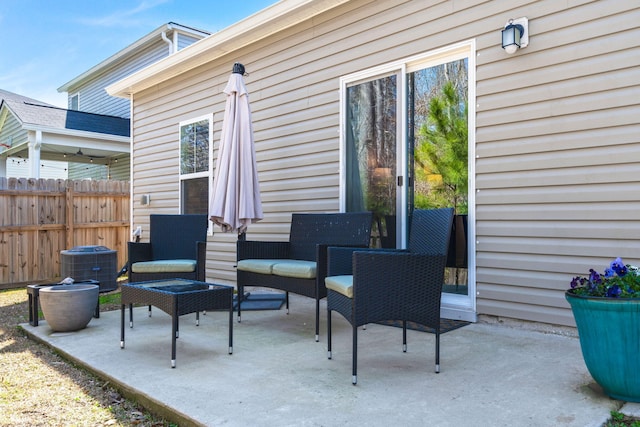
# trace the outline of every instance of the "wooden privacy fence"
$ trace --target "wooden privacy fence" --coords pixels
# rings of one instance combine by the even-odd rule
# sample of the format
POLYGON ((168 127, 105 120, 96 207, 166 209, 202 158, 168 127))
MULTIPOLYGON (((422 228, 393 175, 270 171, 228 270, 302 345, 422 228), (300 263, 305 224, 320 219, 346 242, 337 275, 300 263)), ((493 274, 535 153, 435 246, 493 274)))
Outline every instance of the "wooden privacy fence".
POLYGON ((128 181, 109 181, 0 178, 0 289, 14 285, 52 280, 60 277, 60 251, 77 246, 98 245, 117 251, 118 269, 126 263, 127 243, 130 239, 130 190, 128 181))

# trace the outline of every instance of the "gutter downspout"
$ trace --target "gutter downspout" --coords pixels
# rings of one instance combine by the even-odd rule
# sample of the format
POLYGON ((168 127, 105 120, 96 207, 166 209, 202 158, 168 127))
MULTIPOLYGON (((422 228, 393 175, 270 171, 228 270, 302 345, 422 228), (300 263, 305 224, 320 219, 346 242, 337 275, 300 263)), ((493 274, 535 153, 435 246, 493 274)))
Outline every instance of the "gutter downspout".
POLYGON ((174 44, 166 35, 166 31, 162 31, 161 34, 162 40, 166 42, 168 44, 169 50, 169 55, 173 54, 174 52, 174 44))
POLYGON ((179 33, 177 30, 174 30, 172 34, 173 35, 173 39, 174 53, 178 51, 179 49, 178 39, 179 33))

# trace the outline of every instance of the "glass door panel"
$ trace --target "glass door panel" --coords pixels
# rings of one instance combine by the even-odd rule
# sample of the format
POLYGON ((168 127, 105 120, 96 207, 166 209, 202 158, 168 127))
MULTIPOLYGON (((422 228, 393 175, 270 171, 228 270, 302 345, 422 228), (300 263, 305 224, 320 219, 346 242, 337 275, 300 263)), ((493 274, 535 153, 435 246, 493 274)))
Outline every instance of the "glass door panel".
POLYGON ((398 129, 398 94, 399 74, 393 74, 349 86, 346 90, 346 130, 345 134, 346 188, 346 210, 351 212, 368 210, 374 213, 374 225, 372 235, 372 246, 395 248, 398 234, 396 230, 396 217, 398 196, 397 173, 398 129))
POLYGON ((407 74, 407 111, 408 123, 407 132, 410 185, 408 191, 408 210, 453 207, 456 214, 450 247, 447 272, 443 292, 464 295, 468 295, 468 249, 467 245, 468 183, 468 58, 453 61, 412 71, 407 74))

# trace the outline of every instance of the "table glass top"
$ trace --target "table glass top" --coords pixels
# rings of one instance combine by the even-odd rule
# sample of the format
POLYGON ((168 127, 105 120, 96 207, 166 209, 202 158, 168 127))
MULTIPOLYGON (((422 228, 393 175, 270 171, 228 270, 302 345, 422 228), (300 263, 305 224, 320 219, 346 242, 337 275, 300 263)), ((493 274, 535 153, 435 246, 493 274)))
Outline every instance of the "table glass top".
POLYGON ((126 286, 133 286, 156 290, 165 292, 176 293, 180 293, 201 290, 210 290, 227 288, 230 286, 212 284, 196 281, 184 279, 167 279, 165 280, 131 283, 126 286))

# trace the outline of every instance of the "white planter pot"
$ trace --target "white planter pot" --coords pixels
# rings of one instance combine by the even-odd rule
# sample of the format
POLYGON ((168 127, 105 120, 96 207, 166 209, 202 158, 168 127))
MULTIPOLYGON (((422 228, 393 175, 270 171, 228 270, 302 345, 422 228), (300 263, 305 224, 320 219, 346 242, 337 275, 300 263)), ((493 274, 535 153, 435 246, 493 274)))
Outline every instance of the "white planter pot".
POLYGON ((71 285, 58 285, 41 288, 39 291, 40 304, 46 321, 53 330, 59 332, 63 332, 74 331, 85 328, 91 319, 95 311, 98 301, 99 289, 98 285, 83 284, 71 285))

